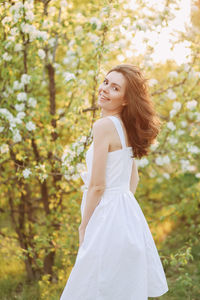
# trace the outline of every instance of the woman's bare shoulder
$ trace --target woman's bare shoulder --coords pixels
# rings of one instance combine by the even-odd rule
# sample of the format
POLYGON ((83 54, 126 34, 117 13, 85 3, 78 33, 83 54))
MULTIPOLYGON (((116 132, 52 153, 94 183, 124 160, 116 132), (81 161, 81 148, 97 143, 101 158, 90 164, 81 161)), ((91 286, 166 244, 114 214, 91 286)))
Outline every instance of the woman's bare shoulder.
POLYGON ((93 129, 97 130, 100 129, 106 132, 110 132, 111 126, 112 121, 107 117, 102 117, 104 118, 100 118, 95 121, 93 125, 93 129))

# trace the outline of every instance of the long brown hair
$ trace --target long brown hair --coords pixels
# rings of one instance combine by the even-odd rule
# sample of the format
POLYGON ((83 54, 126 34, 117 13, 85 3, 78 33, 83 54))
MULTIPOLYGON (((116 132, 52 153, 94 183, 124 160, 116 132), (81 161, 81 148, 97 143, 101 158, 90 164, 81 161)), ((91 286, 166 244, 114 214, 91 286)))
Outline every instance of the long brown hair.
POLYGON ((129 64, 122 64, 114 67, 106 74, 108 74, 113 71, 119 72, 125 77, 126 81, 125 99, 127 103, 123 108, 121 112, 121 118, 126 129, 127 134, 129 142, 133 150, 133 156, 136 158, 140 158, 148 154, 150 149, 150 145, 154 143, 157 136, 160 130, 161 122, 154 108, 154 105, 150 98, 148 90, 147 79, 144 78, 139 68, 133 65, 129 64))

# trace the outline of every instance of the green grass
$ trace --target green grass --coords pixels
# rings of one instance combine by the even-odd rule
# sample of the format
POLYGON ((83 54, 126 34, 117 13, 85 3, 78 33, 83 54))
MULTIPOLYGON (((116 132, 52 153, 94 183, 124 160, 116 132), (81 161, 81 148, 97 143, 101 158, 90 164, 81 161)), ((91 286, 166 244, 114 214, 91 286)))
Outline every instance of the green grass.
MULTIPOLYGON (((66 283, 67 277, 63 282, 43 283, 42 289, 38 282, 27 282, 25 270, 23 263, 18 259, 16 254, 17 250, 17 244, 15 244, 6 242, 1 245, 0 254, 1 267, 0 270, 0 300, 44 300, 59 300, 62 291, 66 283), (48 293, 42 297, 42 291, 48 293)), ((200 243, 197 242, 192 248, 192 255, 194 259, 193 261, 189 261, 185 266, 172 266, 170 265, 166 266, 166 273, 169 289, 167 293, 160 297, 148 298, 152 300, 160 299, 165 300, 200 300, 200 243)), ((177 228, 171 234, 169 239, 168 237, 161 247, 163 255, 168 255, 173 252, 174 253, 187 241, 186 228, 177 228)), ((61 268, 60 262, 56 261, 57 267, 61 268)))

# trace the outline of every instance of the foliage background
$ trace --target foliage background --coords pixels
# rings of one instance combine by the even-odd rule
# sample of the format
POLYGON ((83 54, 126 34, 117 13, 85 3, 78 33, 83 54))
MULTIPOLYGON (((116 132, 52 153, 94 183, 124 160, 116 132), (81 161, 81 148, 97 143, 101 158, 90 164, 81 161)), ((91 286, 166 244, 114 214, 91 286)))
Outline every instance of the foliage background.
POLYGON ((200 8, 199 1, 191 1, 191 22, 185 26, 185 30, 172 32, 170 43, 172 50, 182 43, 187 45, 186 62, 178 63, 172 59, 160 62, 154 60, 155 44, 152 34, 156 35, 157 42, 161 39, 161 35, 181 8, 182 0, 157 1, 97 1, 33 0, 13 1, 1 1, 0 50, 0 169, 1 198, 0 203, 0 258, 1 262, 0 277, 0 299, 58 299, 63 289, 75 260, 78 248, 78 227, 80 223, 81 184, 80 172, 85 170, 85 153, 91 141, 91 128, 94 121, 99 118, 100 112, 96 104, 98 86, 106 72, 114 65, 124 62, 138 65, 149 79, 150 92, 162 122, 162 130, 149 156, 137 161, 140 179, 136 197, 145 215, 152 233, 165 269, 170 291, 161 298, 165 299, 185 299, 196 300, 200 298, 199 222, 200 178, 200 115, 199 111, 200 71, 200 58, 199 53, 200 27, 199 18, 200 8), (136 37, 141 39, 142 45, 141 51, 136 51, 136 37))

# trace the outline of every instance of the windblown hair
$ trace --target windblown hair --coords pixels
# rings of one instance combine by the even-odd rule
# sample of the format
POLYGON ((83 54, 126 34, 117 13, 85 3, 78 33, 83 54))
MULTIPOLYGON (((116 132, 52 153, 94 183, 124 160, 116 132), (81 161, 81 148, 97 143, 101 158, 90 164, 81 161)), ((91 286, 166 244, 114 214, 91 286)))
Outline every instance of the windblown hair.
POLYGON ((127 103, 123 108, 121 112, 121 118, 126 129, 128 137, 129 142, 133 150, 133 156, 136 158, 140 158, 144 156, 149 154, 151 144, 153 144, 160 130, 161 122, 159 118, 154 109, 154 105, 150 98, 148 90, 147 79, 144 78, 139 68, 133 65, 129 64, 122 64, 114 67, 106 74, 108 74, 113 71, 119 72, 125 77, 126 81, 125 99, 127 103))

